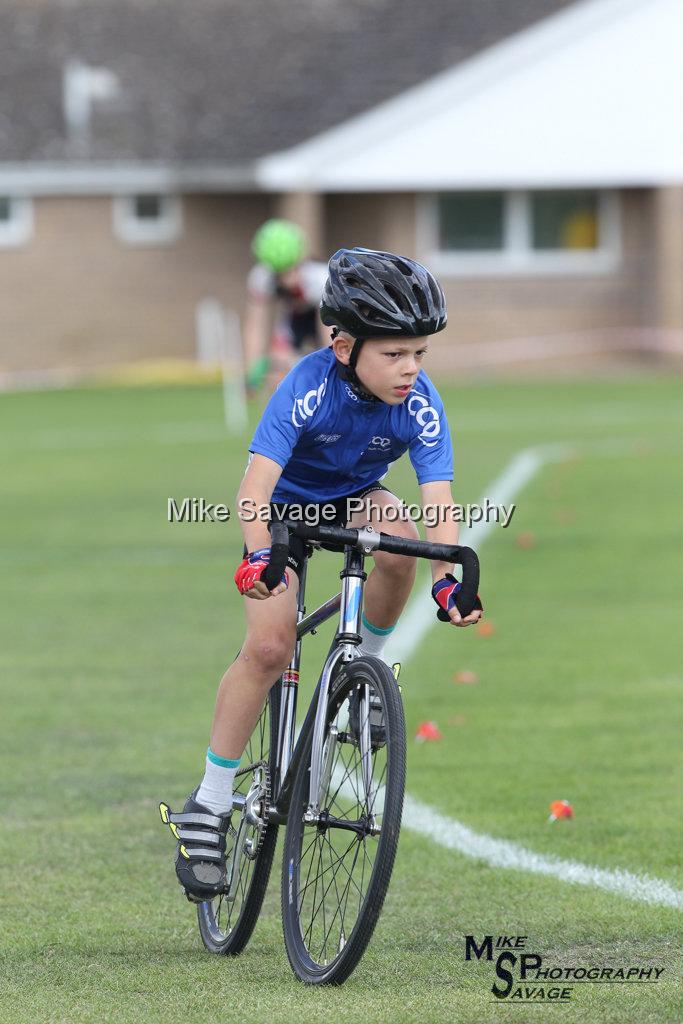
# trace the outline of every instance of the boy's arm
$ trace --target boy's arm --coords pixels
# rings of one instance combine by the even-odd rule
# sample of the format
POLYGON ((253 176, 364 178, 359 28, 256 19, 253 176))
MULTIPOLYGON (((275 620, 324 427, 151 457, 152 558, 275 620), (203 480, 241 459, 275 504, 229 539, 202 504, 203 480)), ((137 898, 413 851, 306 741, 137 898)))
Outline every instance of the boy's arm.
POLYGON ((238 517, 248 551, 270 546, 271 542, 267 518, 264 522, 265 510, 269 509, 269 505, 273 492, 282 472, 282 467, 275 461, 261 454, 254 454, 249 463, 240 486, 237 497, 238 517))
MULTIPOLYGON (((425 515, 425 530, 427 539, 431 542, 452 545, 458 544, 459 532, 459 523, 450 511, 454 504, 450 481, 432 481, 421 485, 422 506, 434 506, 437 514, 425 515)), ((445 562, 434 561, 430 563, 433 583, 445 577, 447 573, 453 574, 454 564, 445 562)), ((448 612, 452 623, 462 626, 477 622, 481 616, 481 610, 475 610, 463 620, 455 607, 448 612)))
MULTIPOLYGON (((275 461, 259 454, 254 454, 247 468, 237 496, 237 507, 238 517, 248 552, 271 547, 271 538, 268 528, 268 521, 265 517, 273 491, 282 472, 282 467, 275 461)), ((257 580, 252 588, 245 596, 261 599, 278 594, 286 590, 286 586, 280 583, 273 591, 268 591, 264 583, 257 580)))

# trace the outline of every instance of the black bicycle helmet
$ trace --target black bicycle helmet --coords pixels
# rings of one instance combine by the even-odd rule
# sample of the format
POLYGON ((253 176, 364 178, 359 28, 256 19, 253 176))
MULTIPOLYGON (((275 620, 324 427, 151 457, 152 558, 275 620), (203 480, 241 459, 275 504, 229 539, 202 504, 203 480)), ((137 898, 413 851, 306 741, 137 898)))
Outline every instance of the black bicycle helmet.
POLYGON ((448 321, 443 291, 431 273, 418 262, 398 255, 359 247, 352 249, 340 249, 331 257, 320 307, 320 315, 324 324, 337 327, 357 338, 430 335, 442 330, 448 321))

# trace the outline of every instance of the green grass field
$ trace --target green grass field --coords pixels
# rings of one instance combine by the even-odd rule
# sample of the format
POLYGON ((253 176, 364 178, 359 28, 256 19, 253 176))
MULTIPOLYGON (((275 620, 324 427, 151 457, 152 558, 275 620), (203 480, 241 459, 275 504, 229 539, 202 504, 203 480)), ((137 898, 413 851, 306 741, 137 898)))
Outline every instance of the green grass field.
MULTIPOLYGON (((172 840, 157 818, 158 799, 179 803, 200 776, 217 681, 242 639, 242 610, 232 576, 240 552, 237 524, 169 525, 166 499, 199 496, 233 505, 249 439, 227 440, 222 424, 220 394, 213 386, 178 386, 15 394, 0 396, 3 509, 0 557, 3 597, 0 648, 2 690, 0 1020, 4 1022, 165 1022, 398 1020, 484 1022, 680 1022, 683 1018, 680 996, 680 912, 527 872, 495 869, 404 831, 385 909, 371 946, 353 977, 342 989, 309 990, 293 979, 284 953, 279 916, 279 857, 261 921, 244 956, 234 960, 210 957, 200 944, 193 912, 174 881, 172 840), (569 1006, 513 1006, 493 1001, 491 964, 464 962, 464 934, 521 934, 552 963, 665 967, 659 985, 578 985, 569 1006)), ((475 502, 520 447, 555 441, 577 443, 577 457, 547 466, 519 496, 511 527, 493 531, 481 549, 484 598, 493 636, 436 626, 401 676, 409 731, 408 792, 479 832, 603 868, 645 873, 681 888, 681 641, 683 390, 681 379, 655 375, 580 382, 472 385, 443 389, 456 447, 456 499, 475 502), (433 718, 445 734, 441 743, 417 745, 412 739, 417 722, 433 718), (549 801, 567 797, 576 811, 572 822, 547 823, 549 801), (452 675, 462 668, 478 673, 476 685, 455 685, 452 675), (534 534, 530 549, 515 542, 521 531, 534 534)), ((321 553, 312 564, 309 606, 334 591, 336 556, 321 553)), ((309 695, 326 637, 307 642, 302 696, 309 695)), ((391 471, 390 483, 411 502, 419 495, 406 458, 391 471)))

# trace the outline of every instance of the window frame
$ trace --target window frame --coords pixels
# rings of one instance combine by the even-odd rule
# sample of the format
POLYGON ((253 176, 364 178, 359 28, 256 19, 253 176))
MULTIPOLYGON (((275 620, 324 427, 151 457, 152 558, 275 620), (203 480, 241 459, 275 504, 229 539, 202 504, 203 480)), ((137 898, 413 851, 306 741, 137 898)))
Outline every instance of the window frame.
MULTIPOLYGON (((497 251, 486 250, 459 252, 440 249, 439 199, 446 191, 426 193, 419 197, 417 222, 419 249, 425 261, 435 273, 444 277, 486 276, 587 275, 607 274, 616 271, 621 261, 621 221, 619 193, 615 190, 579 186, 575 189, 499 190, 484 188, 470 191, 500 191, 504 197, 503 220, 503 248, 497 251), (593 250, 534 249, 532 245, 532 195, 545 191, 593 191, 597 193, 599 246, 593 250)), ((469 190, 450 190, 464 193, 469 190)))
POLYGON ((116 195, 112 198, 112 216, 114 233, 119 240, 130 246, 162 246, 171 244, 180 238, 183 228, 182 198, 178 195, 151 191, 116 195), (138 196, 157 196, 161 202, 162 215, 155 219, 139 218, 136 214, 136 201, 138 196))
POLYGON ((3 193, 0 198, 9 200, 10 217, 9 221, 0 221, 0 249, 21 248, 33 237, 34 221, 33 200, 25 196, 19 196, 3 193))

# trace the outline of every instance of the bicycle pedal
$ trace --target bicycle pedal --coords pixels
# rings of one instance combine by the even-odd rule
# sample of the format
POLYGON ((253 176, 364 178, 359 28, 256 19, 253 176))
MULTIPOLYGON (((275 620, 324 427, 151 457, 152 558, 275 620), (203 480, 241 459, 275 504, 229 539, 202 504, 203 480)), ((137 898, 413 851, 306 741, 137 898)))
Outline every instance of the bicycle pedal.
POLYGON ((183 888, 183 893, 188 901, 194 905, 197 905, 206 901, 198 898, 183 888))
POLYGON ((401 670, 401 663, 397 662, 391 666, 395 681, 398 682, 401 670))

